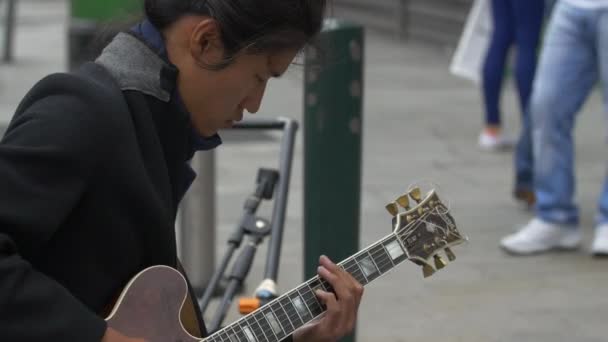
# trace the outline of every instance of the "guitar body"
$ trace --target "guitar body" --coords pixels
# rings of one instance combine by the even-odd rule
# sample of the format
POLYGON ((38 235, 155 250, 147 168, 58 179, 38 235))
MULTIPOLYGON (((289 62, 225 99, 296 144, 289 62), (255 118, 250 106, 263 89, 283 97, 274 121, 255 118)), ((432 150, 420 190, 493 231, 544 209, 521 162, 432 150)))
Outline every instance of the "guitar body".
MULTIPOLYGON (((186 331, 186 327, 182 321, 189 322, 196 322, 193 311, 188 307, 191 303, 188 288, 185 278, 175 269, 164 266, 155 266, 145 270, 135 276, 123 291, 112 311, 106 320, 109 327, 113 328, 130 337, 144 338, 148 342, 200 342, 201 338, 196 338, 186 331)), ((198 327, 189 326, 188 331, 198 334, 198 327)))

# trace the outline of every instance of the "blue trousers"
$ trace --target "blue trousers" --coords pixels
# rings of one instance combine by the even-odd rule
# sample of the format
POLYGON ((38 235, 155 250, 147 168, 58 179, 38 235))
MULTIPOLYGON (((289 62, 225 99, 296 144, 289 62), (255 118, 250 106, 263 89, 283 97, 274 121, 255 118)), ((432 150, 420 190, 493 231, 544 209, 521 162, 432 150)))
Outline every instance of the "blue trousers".
MULTIPOLYGON (((608 8, 588 9, 573 6, 563 1, 558 1, 549 24, 541 55, 530 106, 532 128, 534 167, 534 187, 537 199, 536 216, 548 222, 576 226, 579 222, 579 210, 574 201, 575 189, 574 165, 575 155, 573 132, 577 115, 591 91, 598 81, 602 84, 605 111, 608 112, 608 35, 608 8)), ((608 176, 598 201, 597 224, 608 224, 608 176)))
POLYGON ((483 69, 483 91, 486 115, 486 124, 500 126, 501 120, 499 105, 506 61, 510 48, 514 46, 517 48, 517 57, 515 73, 522 115, 526 115, 529 100, 537 62, 537 51, 544 14, 545 0, 492 0, 492 14, 494 29, 491 42, 488 50, 483 69))

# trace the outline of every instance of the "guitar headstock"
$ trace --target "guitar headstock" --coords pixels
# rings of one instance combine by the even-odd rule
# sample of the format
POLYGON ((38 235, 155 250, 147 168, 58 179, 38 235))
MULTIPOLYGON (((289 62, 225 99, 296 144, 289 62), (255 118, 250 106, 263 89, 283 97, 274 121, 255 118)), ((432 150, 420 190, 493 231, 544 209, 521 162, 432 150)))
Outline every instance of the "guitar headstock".
POLYGON ((451 248, 468 240, 459 232, 447 206, 441 201, 434 189, 423 196, 420 188, 414 188, 394 202, 388 204, 386 208, 393 218, 394 232, 408 253, 409 260, 423 267, 423 273, 426 278, 448 265, 446 261, 441 255, 441 251, 445 253, 449 261, 454 261, 456 257, 451 248))

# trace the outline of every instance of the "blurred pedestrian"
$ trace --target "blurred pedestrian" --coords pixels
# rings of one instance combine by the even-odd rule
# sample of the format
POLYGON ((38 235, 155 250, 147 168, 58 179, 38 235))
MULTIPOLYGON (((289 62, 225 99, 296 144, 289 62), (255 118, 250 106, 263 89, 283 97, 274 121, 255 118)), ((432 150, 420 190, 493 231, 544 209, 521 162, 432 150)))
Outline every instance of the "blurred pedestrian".
POLYGON ((502 124, 500 108, 500 99, 508 54, 512 47, 516 47, 517 53, 515 75, 522 115, 526 115, 526 109, 530 95, 536 66, 537 50, 544 14, 544 0, 491 0, 493 27, 493 32, 483 68, 483 95, 485 106, 485 125, 479 137, 479 144, 482 149, 489 150, 495 150, 513 146, 514 141, 507 136, 502 129, 502 124))
MULTIPOLYGON (((516 254, 531 254, 557 249, 574 249, 580 247, 579 211, 573 200, 575 187, 574 180, 574 159, 573 132, 575 117, 598 80, 605 85, 608 81, 608 0, 558 0, 545 39, 530 105, 534 154, 534 187, 536 199, 535 218, 518 232, 503 239, 500 245, 507 251, 516 254)), ((594 255, 608 255, 608 182, 604 185, 599 201, 595 238, 591 250, 594 255)), ((608 91, 604 85, 603 93, 605 106, 608 106, 608 91)))

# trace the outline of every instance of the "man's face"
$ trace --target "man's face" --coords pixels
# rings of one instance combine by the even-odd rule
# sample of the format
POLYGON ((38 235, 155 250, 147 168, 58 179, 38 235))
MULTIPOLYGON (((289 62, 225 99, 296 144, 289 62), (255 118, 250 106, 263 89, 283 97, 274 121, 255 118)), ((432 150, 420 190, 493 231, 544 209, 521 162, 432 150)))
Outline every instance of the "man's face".
MULTIPOLYGON (((230 127, 236 122, 242 120, 245 111, 254 115, 260 108, 268 81, 273 77, 280 77, 289 67, 298 51, 285 51, 273 54, 241 54, 227 68, 217 71, 207 70, 194 62, 180 66, 179 90, 186 107, 192 116, 192 121, 195 128, 202 136, 208 137, 214 135, 221 129, 230 127)), ((222 53, 218 51, 218 61, 222 53)))

